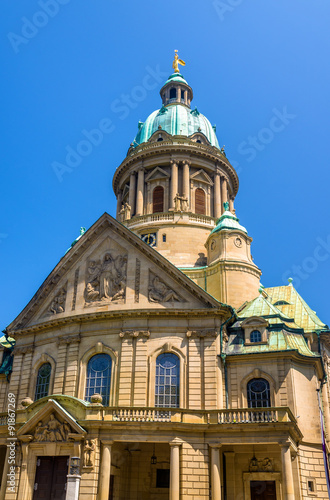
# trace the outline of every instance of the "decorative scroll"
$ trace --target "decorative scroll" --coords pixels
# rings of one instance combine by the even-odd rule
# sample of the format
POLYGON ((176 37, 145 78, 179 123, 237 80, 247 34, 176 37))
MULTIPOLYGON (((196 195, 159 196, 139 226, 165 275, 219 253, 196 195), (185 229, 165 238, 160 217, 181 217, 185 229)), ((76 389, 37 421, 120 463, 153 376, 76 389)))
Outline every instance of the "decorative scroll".
POLYGON ((139 302, 140 284, 140 276, 141 264, 139 259, 136 259, 136 266, 135 285, 135 303, 137 303, 139 302))
POLYGON ((131 338, 138 338, 139 336, 149 338, 150 336, 150 332, 147 330, 126 330, 120 332, 119 335, 120 338, 128 337, 131 338))
POLYGON ((273 463, 271 459, 267 457, 263 459, 258 459, 254 456, 251 460, 249 466, 249 471, 252 472, 272 472, 273 470, 273 463))
POLYGON ((118 303, 124 302, 125 298, 126 288, 127 262, 127 255, 118 255, 115 257, 109 252, 104 255, 103 261, 99 260, 90 260, 87 266, 85 295, 86 305, 90 305, 96 302, 112 301, 118 303))
POLYGON ((149 302, 163 303, 166 302, 184 302, 175 291, 164 283, 158 276, 150 272, 149 275, 149 283, 148 296, 149 302))
POLYGON ((72 432, 70 425, 66 422, 61 423, 59 420, 57 420, 54 413, 52 413, 49 418, 47 422, 43 423, 42 421, 39 421, 35 429, 34 434, 34 440, 40 442, 62 442, 68 440, 68 435, 72 432))
POLYGON ((75 310, 76 300, 77 295, 77 291, 79 275, 79 268, 77 268, 75 272, 74 287, 72 302, 72 311, 75 310))

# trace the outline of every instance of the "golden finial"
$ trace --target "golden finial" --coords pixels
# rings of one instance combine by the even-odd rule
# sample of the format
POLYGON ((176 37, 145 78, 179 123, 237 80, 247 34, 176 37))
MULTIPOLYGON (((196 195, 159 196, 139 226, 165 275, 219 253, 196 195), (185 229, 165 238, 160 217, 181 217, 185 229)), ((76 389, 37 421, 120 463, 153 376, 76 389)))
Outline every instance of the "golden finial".
POLYGON ((175 54, 173 64, 174 73, 180 73, 179 69, 179 65, 185 66, 185 62, 183 60, 179 59, 178 54, 178 50, 175 50, 175 54))

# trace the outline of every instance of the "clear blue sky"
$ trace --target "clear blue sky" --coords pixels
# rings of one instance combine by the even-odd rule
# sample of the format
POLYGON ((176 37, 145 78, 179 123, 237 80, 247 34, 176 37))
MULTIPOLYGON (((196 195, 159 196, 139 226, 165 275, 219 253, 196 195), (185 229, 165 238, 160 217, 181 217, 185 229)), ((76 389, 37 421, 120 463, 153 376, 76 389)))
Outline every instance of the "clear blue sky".
POLYGON ((78 0, 2 0, 0 17, 2 82, 1 102, 2 116, 1 141, 1 208, 0 241, 2 291, 0 305, 0 325, 2 330, 21 311, 79 233, 80 226, 90 227, 105 211, 115 216, 115 199, 111 185, 113 173, 123 159, 137 131, 137 124, 160 106, 159 88, 172 70, 173 50, 179 48, 179 56, 188 63, 182 72, 194 91, 193 104, 216 125, 219 142, 226 147, 227 157, 239 171, 240 188, 236 203, 237 214, 253 239, 252 250, 255 262, 263 270, 262 283, 266 286, 282 285, 291 275, 299 292, 325 323, 330 323, 329 298, 330 266, 329 189, 329 161, 328 157, 330 102, 329 98, 330 0, 222 0, 180 0, 127 2, 78 0), (86 133, 95 128, 105 119, 111 120, 106 133, 70 172, 54 173, 54 162, 65 164, 67 147, 75 149, 86 133))

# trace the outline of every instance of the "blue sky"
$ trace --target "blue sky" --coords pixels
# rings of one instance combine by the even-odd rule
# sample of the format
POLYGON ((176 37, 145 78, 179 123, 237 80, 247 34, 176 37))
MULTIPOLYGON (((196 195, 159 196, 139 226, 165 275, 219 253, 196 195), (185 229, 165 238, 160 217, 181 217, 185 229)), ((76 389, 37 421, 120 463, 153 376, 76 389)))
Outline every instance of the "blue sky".
POLYGON ((138 122, 160 107, 159 89, 170 74, 174 48, 186 62, 183 74, 194 91, 193 104, 216 125, 219 142, 226 147, 227 157, 239 171, 240 187, 236 203, 237 214, 253 239, 252 250, 255 262, 263 270, 262 283, 266 286, 282 285, 291 275, 299 292, 325 323, 330 323, 328 283, 330 279, 329 174, 328 154, 330 105, 329 32, 330 4, 328 0, 222 0, 169 0, 165 3, 146 0, 124 2, 79 0, 2 0, 0 21, 1 65, 3 69, 1 100, 2 116, 1 139, 1 206, 0 239, 2 298, 0 302, 0 325, 2 330, 24 307, 79 233, 80 226, 90 227, 105 211, 115 216, 115 199, 111 185, 113 173, 124 158, 130 143, 136 135, 138 122), (80 160, 71 156, 70 168, 65 162, 68 151, 72 153, 91 130, 102 126, 104 131, 80 160))

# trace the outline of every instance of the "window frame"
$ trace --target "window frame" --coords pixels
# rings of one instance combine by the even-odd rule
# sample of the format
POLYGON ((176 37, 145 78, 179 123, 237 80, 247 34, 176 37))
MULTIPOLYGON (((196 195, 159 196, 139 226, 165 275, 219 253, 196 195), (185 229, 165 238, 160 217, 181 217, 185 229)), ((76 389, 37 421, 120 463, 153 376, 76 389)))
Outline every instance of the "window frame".
POLYGON ((158 355, 156 359, 155 384, 155 397, 154 406, 162 408, 180 408, 180 358, 175 353, 171 352, 165 352, 158 355), (158 362, 161 357, 165 358, 170 356, 177 359, 177 364, 171 368, 163 366, 158 362), (166 404, 165 400, 163 404, 159 404, 159 400, 162 396, 165 399, 167 395, 170 399, 170 403, 166 404), (166 393, 166 387, 169 386, 170 390, 168 396, 166 393), (172 384, 172 380, 173 378, 177 379, 176 384, 172 384), (172 405, 172 398, 176 398, 176 403, 172 405), (164 382, 162 385, 158 380, 164 378, 164 382), (166 385, 166 380, 168 378, 170 379, 170 383, 166 385), (175 392, 172 396, 172 388, 176 388, 175 392), (158 390, 164 386, 164 392, 158 390), (174 375, 171 371, 175 369, 176 373, 174 375), (161 369, 165 370, 165 373, 161 373, 161 369), (170 373, 166 373, 167 370, 170 373))
MULTIPOLYGON (((41 364, 40 365, 38 369, 34 386, 34 401, 40 400, 44 397, 49 396, 51 387, 52 366, 50 362, 46 361, 41 364), (47 393, 40 395, 37 397, 38 386, 39 382, 40 370, 47 365, 50 367, 50 372, 49 370, 48 378, 47 393)), ((45 385, 44 381, 41 385, 45 385)))
MULTIPOLYGON (((111 387, 112 365, 112 361, 111 356, 107 353, 101 352, 103 353, 96 353, 92 355, 89 359, 87 363, 86 369, 85 392, 84 400, 89 402, 92 395, 96 393, 102 395, 102 402, 103 406, 109 406, 110 400, 111 387), (97 356, 106 356, 109 360, 109 365, 106 369, 101 372, 109 371, 107 377, 97 376, 90 377, 90 381, 100 379, 101 381, 101 386, 97 386, 95 382, 94 392, 88 396, 87 391, 93 387, 89 387, 88 381, 89 379, 89 366, 92 362, 97 356), (102 381, 107 378, 108 380, 105 386, 106 394, 104 395, 101 394, 103 386, 102 381), (104 397, 106 399, 104 402, 104 397)), ((95 373, 101 373, 100 370, 96 370, 91 367, 91 370, 95 373)))
MULTIPOLYGON (((268 380, 262 377, 257 377, 259 378, 253 378, 248 381, 247 386, 247 404, 248 408, 254 409, 269 408, 271 407, 270 385, 268 380), (268 398, 263 397, 259 400, 258 398, 252 399, 250 399, 249 392, 253 392, 251 391, 253 390, 248 387, 251 385, 256 382, 261 382, 261 381, 265 382, 266 386, 265 390, 258 393, 262 395, 265 391, 268 398), (259 406, 253 406, 249 404, 251 403, 260 401, 264 401, 267 399, 268 405, 264 406, 265 405, 259 406)), ((255 391, 253 391, 255 394, 259 394, 255 391)))

